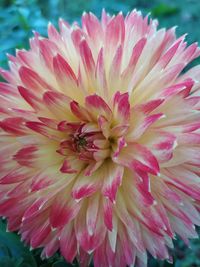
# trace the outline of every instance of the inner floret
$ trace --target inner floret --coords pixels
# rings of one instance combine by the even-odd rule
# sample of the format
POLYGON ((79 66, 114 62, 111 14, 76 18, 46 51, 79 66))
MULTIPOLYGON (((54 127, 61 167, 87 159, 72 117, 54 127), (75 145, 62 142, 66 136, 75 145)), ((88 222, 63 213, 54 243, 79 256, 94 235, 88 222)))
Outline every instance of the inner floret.
POLYGON ((82 160, 88 162, 95 159, 95 153, 96 153, 100 150, 104 150, 108 148, 107 144, 107 140, 105 138, 102 134, 97 125, 89 123, 71 123, 61 122, 59 125, 59 129, 66 132, 67 135, 65 140, 63 140, 60 144, 60 148, 57 152, 65 156, 73 155, 75 156, 80 160, 82 160))
POLYGON ((66 138, 60 142, 60 148, 56 151, 67 158, 69 163, 69 158, 75 157, 79 160, 83 161, 87 164, 96 164, 100 166, 106 158, 112 158, 113 153, 115 156, 125 144, 124 136, 128 128, 128 122, 130 114, 130 108, 128 100, 128 94, 122 94, 118 92, 113 97, 110 106, 105 102, 103 98, 95 94, 85 98, 85 107, 80 105, 74 101, 70 105, 72 113, 81 121, 75 122, 61 121, 58 126, 58 130, 63 132, 66 134, 66 138))

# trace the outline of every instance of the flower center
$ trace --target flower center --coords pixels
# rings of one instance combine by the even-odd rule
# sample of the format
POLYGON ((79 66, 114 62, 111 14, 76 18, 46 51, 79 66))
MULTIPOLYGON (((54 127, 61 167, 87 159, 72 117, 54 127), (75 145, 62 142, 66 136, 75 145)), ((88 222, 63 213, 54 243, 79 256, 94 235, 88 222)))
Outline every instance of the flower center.
POLYGON ((108 142, 109 140, 111 147, 114 143, 115 145, 116 140, 113 136, 111 136, 108 138, 108 142))
MULTIPOLYGON (((63 123, 59 125, 60 130, 61 130, 67 133, 66 139, 64 140, 60 143, 60 148, 56 151, 66 157, 71 156, 73 156, 72 155, 79 158, 79 159, 84 161, 91 162, 91 160, 95 160, 95 156, 101 154, 100 151, 105 150, 107 147, 106 143, 107 144, 108 142, 103 135, 98 126, 98 125, 91 123, 78 123, 80 124, 74 123, 63 123)), ((103 152, 101 157, 105 157, 103 152)))
POLYGON ((79 152, 83 149, 86 149, 87 147, 87 143, 88 145, 86 138, 84 137, 78 137, 80 136, 74 138, 74 143, 77 151, 79 152))

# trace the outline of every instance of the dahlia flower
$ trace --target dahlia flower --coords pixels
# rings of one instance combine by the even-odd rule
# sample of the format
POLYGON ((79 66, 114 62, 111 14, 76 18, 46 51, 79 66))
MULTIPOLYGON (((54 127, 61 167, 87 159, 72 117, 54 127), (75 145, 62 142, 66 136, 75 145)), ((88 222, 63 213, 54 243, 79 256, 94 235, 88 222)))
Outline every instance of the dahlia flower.
POLYGON ((175 28, 157 30, 157 21, 142 16, 140 12, 134 10, 125 17, 120 13, 113 17, 103 11, 100 22, 92 13, 84 13, 82 17, 82 27, 75 23, 71 26, 63 20, 59 20, 59 31, 50 23, 48 27, 48 39, 35 32, 30 42, 30 50, 16 50, 16 56, 9 55, 9 70, 1 70, 1 75, 7 82, 0 82, 0 152, 0 215, 7 218, 9 231, 19 231, 23 240, 33 248, 43 247, 42 257, 51 257, 58 249, 69 263, 76 258, 82 267, 93 261, 95 267, 104 267, 147 266, 147 250, 154 258, 171 260, 169 249, 173 248, 173 240, 177 233, 187 244, 189 238, 196 238, 195 225, 200 225, 200 90, 199 83, 200 77, 200 65, 185 71, 185 67, 200 54, 197 43, 187 46, 183 36, 176 38, 175 28))

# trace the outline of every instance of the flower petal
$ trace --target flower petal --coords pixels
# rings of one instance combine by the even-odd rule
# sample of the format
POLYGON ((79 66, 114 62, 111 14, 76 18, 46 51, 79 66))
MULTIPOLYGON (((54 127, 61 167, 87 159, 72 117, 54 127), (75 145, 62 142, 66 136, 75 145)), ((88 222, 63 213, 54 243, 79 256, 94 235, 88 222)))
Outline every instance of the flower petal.
POLYGON ((115 202, 116 194, 118 190, 118 187, 121 185, 123 176, 124 168, 115 164, 111 163, 107 163, 106 169, 107 167, 107 172, 104 178, 104 180, 102 188, 102 194, 110 199, 111 202, 115 202))
POLYGON ((159 174, 159 165, 157 160, 150 150, 143 146, 135 143, 129 143, 127 147, 124 148, 121 152, 118 157, 113 157, 114 162, 115 162, 131 169, 132 170, 140 172, 140 171, 147 172, 157 175, 159 174))
POLYGON ((97 120, 100 115, 104 116, 105 118, 109 118, 111 115, 111 110, 104 100, 99 96, 95 94, 93 95, 89 95, 91 96, 86 97, 85 101, 85 105, 86 105, 91 115, 94 120, 97 120))
POLYGON ((85 198, 93 194, 99 190, 102 182, 101 180, 103 179, 103 170, 101 169, 99 169, 90 176, 85 176, 83 172, 79 174, 75 183, 72 189, 72 196, 73 198, 78 200, 84 198, 85 198))
POLYGON ((130 108, 129 97, 128 93, 120 94, 122 93, 118 92, 116 93, 115 93, 113 101, 114 110, 113 111, 115 117, 114 121, 115 120, 121 124, 125 124, 129 121, 130 115, 130 108))

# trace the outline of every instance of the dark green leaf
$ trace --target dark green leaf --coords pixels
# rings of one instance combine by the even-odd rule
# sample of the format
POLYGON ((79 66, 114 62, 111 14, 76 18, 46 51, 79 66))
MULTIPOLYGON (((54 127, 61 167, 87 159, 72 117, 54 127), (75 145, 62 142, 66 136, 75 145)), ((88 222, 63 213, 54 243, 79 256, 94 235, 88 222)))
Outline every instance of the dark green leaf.
POLYGON ((160 3, 160 4, 153 8, 152 11, 152 15, 157 17, 168 16, 173 15, 179 12, 181 10, 178 7, 169 5, 164 3, 160 3))

